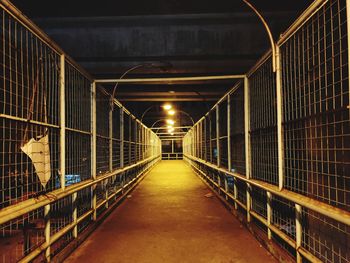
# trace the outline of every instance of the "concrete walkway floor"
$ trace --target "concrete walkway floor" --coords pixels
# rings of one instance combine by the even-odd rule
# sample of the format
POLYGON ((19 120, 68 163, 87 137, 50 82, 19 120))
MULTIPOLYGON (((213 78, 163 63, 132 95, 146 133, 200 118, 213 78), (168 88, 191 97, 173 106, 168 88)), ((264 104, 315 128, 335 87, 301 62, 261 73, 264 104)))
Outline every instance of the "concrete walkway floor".
POLYGON ((228 212, 216 197, 208 198, 204 196, 210 191, 183 161, 162 161, 152 170, 132 193, 131 198, 126 199, 105 221, 65 262, 126 262, 130 263, 139 262, 172 262, 176 263, 191 262, 218 262, 222 263, 245 262, 277 262, 255 239, 239 222, 236 218, 228 212))

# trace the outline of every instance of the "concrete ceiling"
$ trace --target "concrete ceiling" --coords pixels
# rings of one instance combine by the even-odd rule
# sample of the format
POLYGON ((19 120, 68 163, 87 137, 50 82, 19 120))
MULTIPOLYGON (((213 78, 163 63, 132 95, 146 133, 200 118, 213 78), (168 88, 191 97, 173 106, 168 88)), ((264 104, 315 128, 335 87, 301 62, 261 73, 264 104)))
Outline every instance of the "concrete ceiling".
MULTIPOLYGON (((172 64, 165 70, 149 67, 141 67, 129 73, 125 78, 144 77, 160 77, 239 74, 247 72, 269 48, 269 42, 265 31, 257 17, 241 1, 227 0, 212 1, 186 0, 158 0, 98 1, 64 0, 58 1, 36 0, 14 0, 13 3, 26 15, 33 20, 74 59, 96 78, 118 78, 128 69, 136 65, 157 61, 162 61, 172 64)), ((165 101, 173 101, 177 108, 187 112, 197 121, 226 91, 232 87, 235 81, 226 81, 159 84, 119 84, 116 97, 139 118, 149 106, 155 105, 155 109, 145 116, 145 123, 150 125, 163 114, 158 107, 165 101)), ((269 24, 276 39, 312 1, 298 0, 275 1, 269 0, 251 1, 261 12, 269 24)), ((190 124, 187 120, 183 125, 190 124)), ((112 89, 113 85, 105 87, 112 89)))

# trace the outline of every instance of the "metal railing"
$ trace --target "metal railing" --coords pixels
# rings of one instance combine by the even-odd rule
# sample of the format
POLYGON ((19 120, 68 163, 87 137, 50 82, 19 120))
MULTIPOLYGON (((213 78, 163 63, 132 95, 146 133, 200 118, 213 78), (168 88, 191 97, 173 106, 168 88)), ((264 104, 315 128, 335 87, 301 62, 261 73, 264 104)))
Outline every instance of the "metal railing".
POLYGON ((7 1, 0 1, 1 60, 0 79, 0 169, 0 262, 23 261, 21 262, 49 260, 75 240, 79 238, 133 188, 161 157, 161 145, 159 137, 140 122, 117 101, 113 101, 115 107, 110 108, 111 96, 100 86, 40 30, 7 1))
POLYGON ((178 138, 178 139, 169 137, 171 138, 167 139, 165 139, 161 138, 162 150, 162 160, 182 160, 183 158, 182 139, 183 138, 178 138))
POLYGON ((194 169, 217 193, 223 200, 245 215, 245 219, 248 223, 256 226, 265 233, 268 240, 273 240, 288 252, 299 262, 305 261, 318 262, 350 262, 350 162, 349 63, 349 28, 348 24, 350 1, 339 0, 315 1, 281 37, 276 46, 277 54, 277 69, 275 74, 272 70, 272 61, 270 51, 265 55, 230 92, 225 95, 184 137, 184 157, 194 169))

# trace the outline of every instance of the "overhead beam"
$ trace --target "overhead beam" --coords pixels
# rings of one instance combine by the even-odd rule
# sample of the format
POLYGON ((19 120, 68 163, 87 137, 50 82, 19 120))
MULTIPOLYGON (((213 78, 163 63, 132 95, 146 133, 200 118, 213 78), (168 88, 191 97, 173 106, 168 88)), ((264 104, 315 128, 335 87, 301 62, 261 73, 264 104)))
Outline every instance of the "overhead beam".
MULTIPOLYGON (((169 91, 157 92, 152 91, 144 92, 135 91, 129 92, 120 92, 120 90, 117 94, 117 97, 128 97, 147 96, 153 96, 151 97, 160 96, 199 96, 199 94, 195 92, 191 91, 187 92, 177 92, 175 87, 175 91, 173 93, 167 92, 169 91)), ((204 91, 206 92, 200 92, 200 95, 203 96, 221 96, 225 94, 225 92, 220 92, 216 91, 210 92, 204 91)))
POLYGON ((188 98, 190 97, 182 98, 173 98, 167 97, 149 98, 119 98, 118 96, 118 101, 123 102, 131 101, 132 102, 160 102, 169 101, 167 102, 173 101, 171 102, 180 101, 217 101, 221 98, 220 97, 214 98, 213 97, 209 98, 205 98, 205 99, 198 97, 188 98))
POLYGON ((155 78, 134 78, 112 79, 96 79, 95 82, 98 83, 138 83, 157 82, 163 82, 167 83, 178 82, 197 81, 212 80, 218 80, 239 79, 244 79, 245 75, 243 74, 239 74, 241 75, 225 75, 205 76, 183 77, 177 77, 155 78))
MULTIPOLYGON (((165 127, 163 126, 161 127, 153 127, 149 129, 153 130, 166 129, 170 129, 169 128, 165 126, 165 127)), ((191 126, 178 126, 176 127, 172 127, 175 129, 184 129, 188 128, 188 129, 193 127, 191 126)))

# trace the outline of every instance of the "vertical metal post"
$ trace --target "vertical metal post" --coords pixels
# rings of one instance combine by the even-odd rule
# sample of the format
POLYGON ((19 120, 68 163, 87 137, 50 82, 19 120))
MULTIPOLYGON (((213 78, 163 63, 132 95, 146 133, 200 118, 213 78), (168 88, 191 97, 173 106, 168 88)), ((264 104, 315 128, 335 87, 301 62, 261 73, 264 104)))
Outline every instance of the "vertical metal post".
MULTIPOLYGON (((113 99, 115 98, 111 98, 111 103, 109 111, 109 171, 112 172, 113 170, 113 119, 114 103, 113 99)), ((104 185, 105 195, 106 204, 105 202, 105 207, 107 210, 109 205, 108 198, 108 180, 110 179, 106 179, 106 183, 102 182, 102 184, 104 185)))
MULTIPOLYGON (((120 167, 123 168, 124 166, 124 111, 122 107, 120 109, 120 167)), ((126 173, 123 173, 119 176, 121 176, 121 181, 122 179, 121 185, 122 189, 122 193, 124 193, 125 174, 126 173)))
MULTIPOLYGON (((91 113, 92 118, 91 123, 91 127, 92 131, 91 132, 92 136, 91 145, 91 176, 94 181, 96 178, 96 126, 96 84, 94 81, 91 86, 91 107, 92 115, 91 113)), ((92 194, 91 195, 92 200, 91 201, 91 205, 93 210, 93 214, 92 216, 94 221, 96 221, 97 216, 96 211, 96 199, 97 201, 96 192, 96 185, 93 185, 91 189, 92 194)))
MULTIPOLYGON (((113 169, 113 110, 111 105, 109 112, 109 171, 111 172, 113 169)), ((111 103, 114 103, 112 99, 111 103)))
POLYGON ((122 106, 120 109, 120 167, 123 168, 124 166, 124 112, 122 106))
MULTIPOLYGON (((231 173, 232 166, 231 159, 231 119, 231 105, 230 107, 231 100, 231 96, 232 95, 228 94, 227 99, 227 155, 228 169, 231 173)), ((227 195, 229 188, 228 190, 228 185, 227 178, 225 175, 225 191, 226 193, 225 197, 227 201, 228 199, 228 195, 227 195)))
POLYGON ((281 63, 280 50, 277 44, 276 47, 276 86, 277 108, 277 129, 278 151, 278 185, 280 190, 284 189, 283 188, 284 180, 283 167, 284 163, 283 160, 284 156, 283 151, 283 133, 282 120, 283 122, 282 109, 283 106, 282 101, 282 89, 281 68, 281 63))
POLYGON ((144 146, 145 142, 144 135, 144 128, 145 127, 141 126, 141 159, 145 159, 144 154, 144 146))
MULTIPOLYGON (((349 53, 350 47, 350 0, 346 0, 346 10, 347 32, 347 39, 348 49, 347 47, 348 53, 348 61, 350 61, 350 51, 349 53)), ((350 76, 350 68, 348 65, 348 76, 350 76)), ((348 80, 348 84, 350 87, 350 77, 348 80)), ((349 102, 350 100, 350 91, 349 93, 349 102)), ((350 109, 349 106, 348 104, 348 109, 350 109)))
POLYGON ((205 117, 203 120, 203 136, 202 140, 203 144, 203 155, 202 159, 206 161, 207 155, 207 142, 206 144, 207 140, 207 120, 205 117))
POLYGON ((72 201, 73 207, 72 218, 75 225, 73 229, 73 237, 76 238, 77 238, 78 234, 77 217, 77 192, 74 192, 72 195, 72 201))
MULTIPOLYGON (((249 133, 250 129, 250 114, 249 93, 249 84, 248 79, 246 76, 244 79, 244 118, 245 126, 244 124, 245 130, 245 150, 246 178, 250 180, 250 164, 251 166, 250 158, 251 154, 250 153, 250 137, 249 133)), ((249 183, 247 183, 246 199, 247 203, 246 205, 247 207, 247 222, 250 222, 251 218, 250 214, 251 204, 251 187, 249 183)))
POLYGON ((217 157, 217 166, 220 167, 220 138, 219 140, 220 136, 219 121, 219 107, 217 104, 215 108, 216 110, 216 141, 217 157))
POLYGON ((50 247, 51 249, 50 242, 51 242, 50 239, 51 238, 50 231, 51 224, 50 217, 50 210, 51 206, 52 205, 48 204, 44 206, 44 210, 45 226, 44 232, 45 236, 45 240, 48 245, 45 251, 45 257, 47 262, 50 262, 51 258, 50 253, 50 247))
POLYGON ((238 209, 238 205, 236 201, 238 198, 238 193, 237 184, 237 180, 238 179, 234 178, 234 186, 233 184, 234 188, 234 202, 235 200, 234 204, 234 208, 237 210, 238 209))
POLYGON ((247 195, 246 197, 247 201, 246 199, 247 213, 247 221, 248 223, 251 222, 251 214, 250 214, 252 202, 251 194, 252 190, 251 186, 248 182, 247 184, 247 193, 246 191, 247 195))
POLYGON ((272 209, 271 205, 272 201, 272 196, 270 192, 268 190, 267 192, 267 217, 268 233, 268 238, 270 241, 272 237, 272 233, 270 229, 270 228, 272 217, 272 209))
POLYGON ((105 207, 107 210, 109 206, 108 197, 109 193, 108 192, 108 180, 110 179, 107 179, 101 183, 104 185, 105 191, 105 197, 106 203, 105 202, 105 207))
POLYGON ((302 208, 299 204, 295 204, 296 222, 296 245, 297 259, 297 263, 301 263, 302 261, 302 257, 298 250, 301 247, 302 243, 302 208))
POLYGON ((65 56, 61 54, 60 59, 60 175, 60 179, 61 189, 64 190, 65 188, 65 125, 66 127, 65 120, 65 56))
POLYGON ((213 155, 212 157, 213 152, 211 140, 212 132, 212 123, 211 125, 212 121, 209 113, 208 117, 209 121, 209 158, 210 160, 208 161, 213 162, 213 155))

